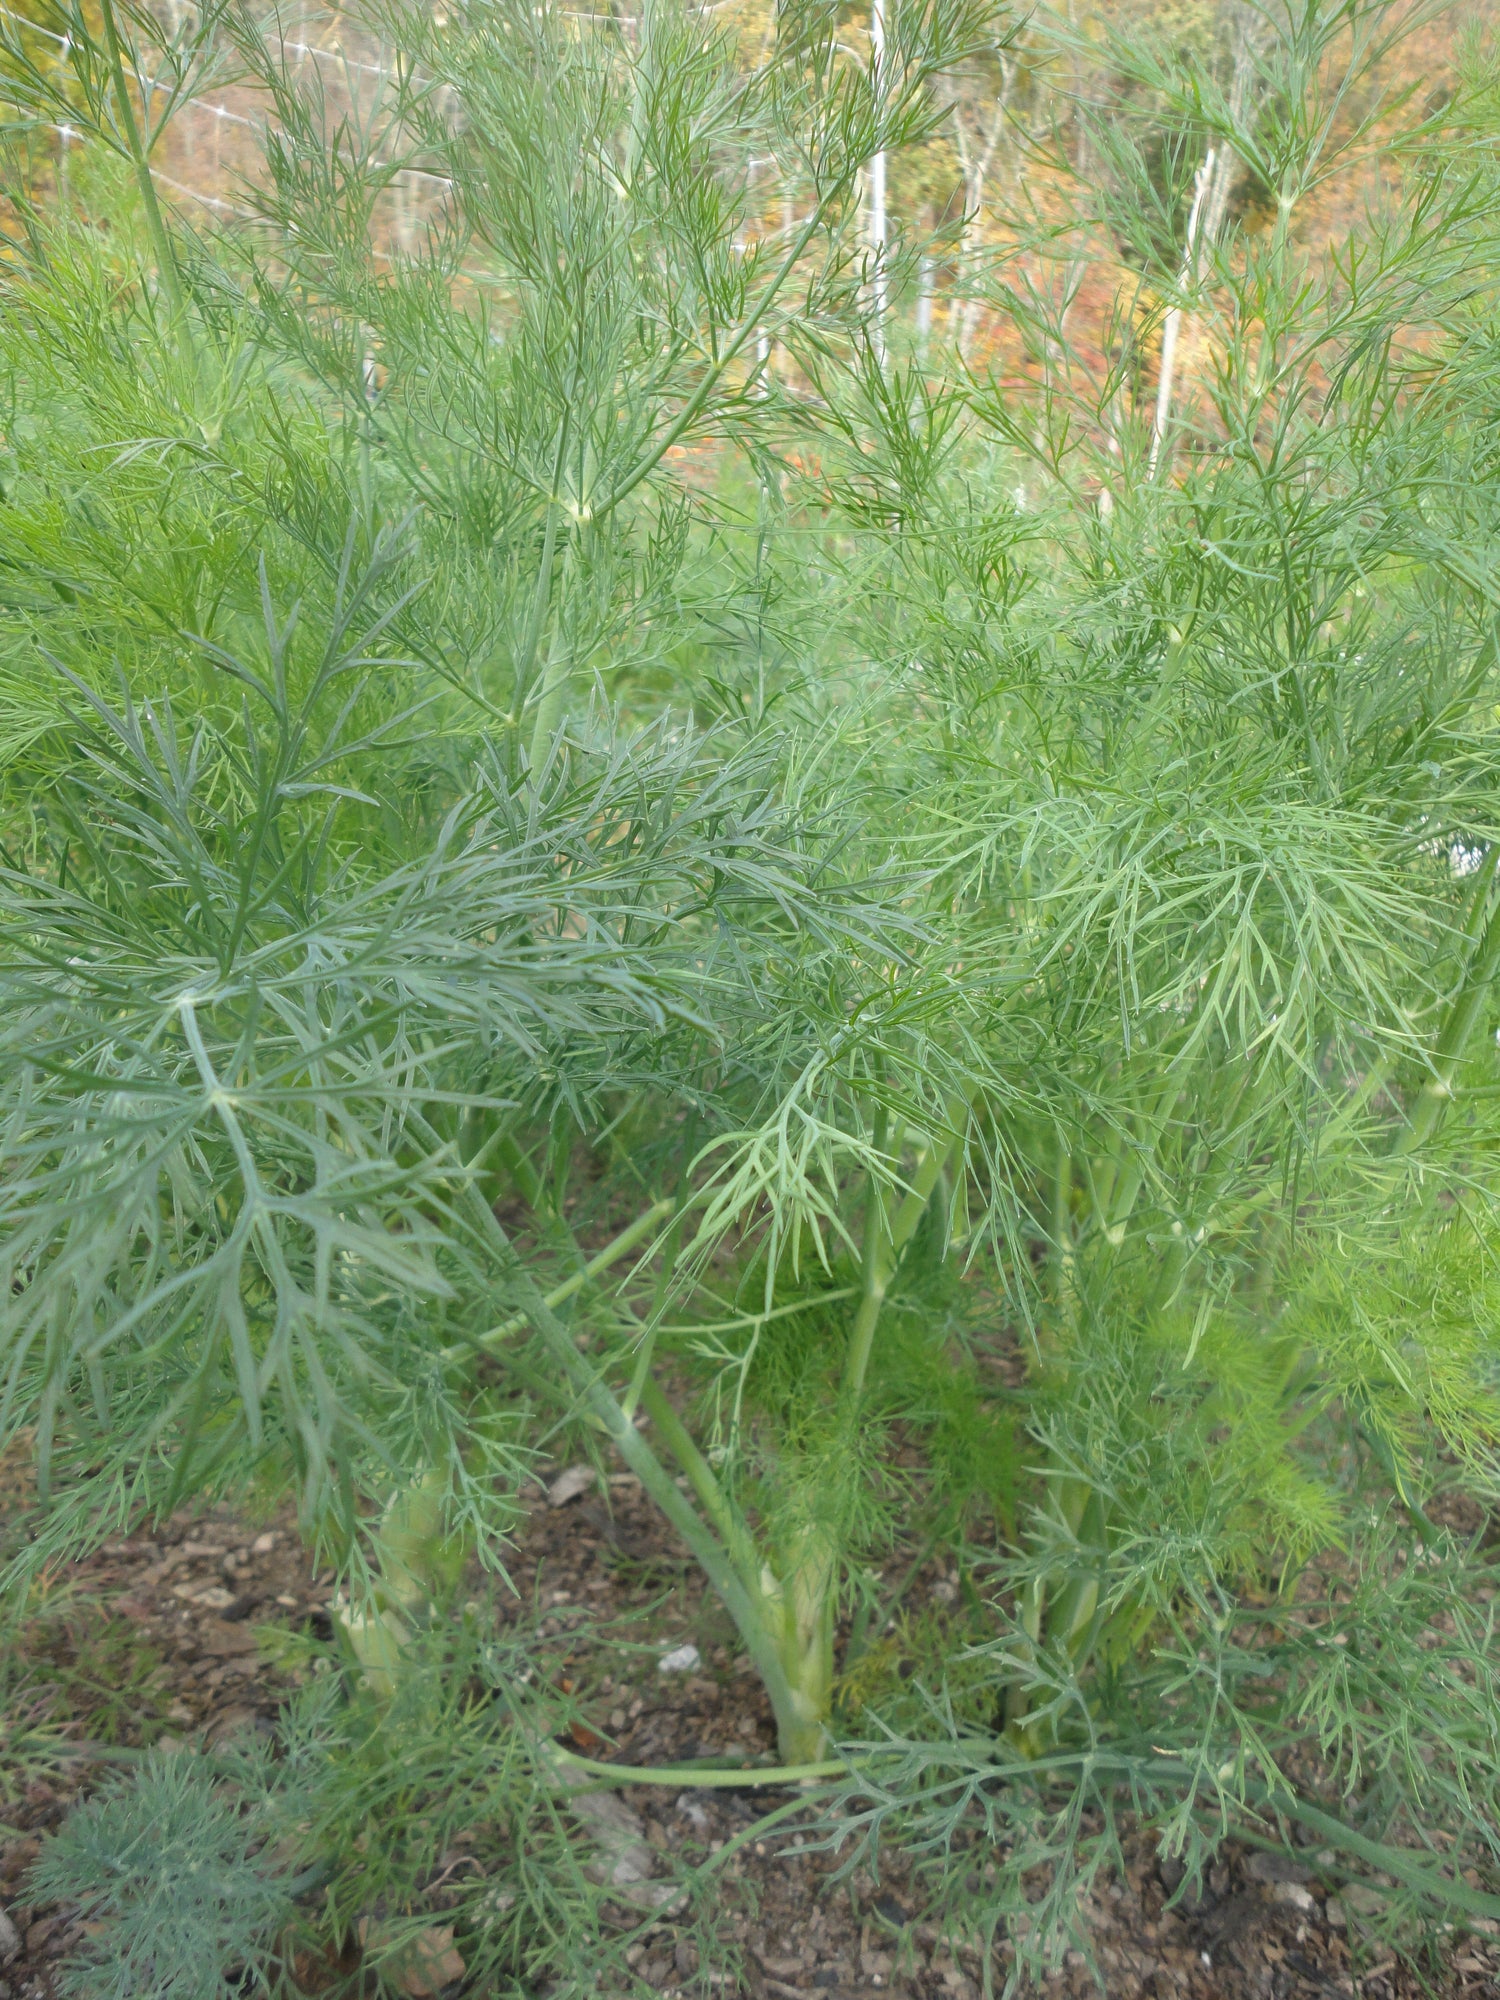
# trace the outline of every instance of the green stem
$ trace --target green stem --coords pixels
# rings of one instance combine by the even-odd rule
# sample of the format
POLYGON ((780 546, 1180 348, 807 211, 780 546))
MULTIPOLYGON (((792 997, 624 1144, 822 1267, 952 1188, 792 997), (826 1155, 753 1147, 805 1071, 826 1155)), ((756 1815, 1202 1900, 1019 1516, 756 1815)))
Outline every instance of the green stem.
POLYGON ((800 1709, 782 1663, 760 1594, 745 1582, 731 1554, 685 1496, 613 1394, 578 1349, 568 1328, 557 1318, 516 1253, 494 1213, 475 1187, 463 1189, 463 1200, 474 1221, 478 1238, 516 1280, 523 1310, 592 1420, 609 1437, 628 1469, 640 1480, 643 1489, 681 1536, 733 1620, 767 1692, 783 1735, 795 1727, 800 1709))
POLYGON ((660 1267, 648 1324, 640 1340, 634 1369, 624 1404, 627 1415, 633 1416, 642 1395, 653 1364, 655 1346, 676 1266, 683 1226, 691 1203, 691 1172, 697 1149, 698 1121, 695 1113, 690 1112, 684 1126, 676 1201, 677 1211, 662 1248, 660 1267))
MULTIPOLYGON (((751 1536, 672 1403, 648 1367, 631 1381, 632 1402, 618 1406, 634 1436, 634 1399, 638 1392, 640 1405, 665 1446, 680 1467, 720 1543, 757 1630, 782 1665, 782 1687, 766 1682, 777 1717, 782 1752, 800 1757, 822 1748, 831 1682, 831 1604, 826 1579, 817 1590, 816 1619, 810 1619, 805 1579, 796 1565, 785 1587, 774 1585, 768 1600, 766 1575, 751 1536), (824 1639, 820 1648, 810 1628, 815 1622, 824 1639)), ((710 1578, 734 1618, 758 1667, 761 1663, 743 1620, 710 1571, 710 1578)), ((620 1312, 619 1301, 604 1301, 611 1312, 620 1312)))
POLYGON ((898 1208, 890 1230, 890 1255, 897 1262, 919 1225, 948 1162, 957 1150, 960 1136, 955 1131, 944 1144, 933 1143, 919 1160, 910 1185, 898 1208))
POLYGON ((1500 1898, 1470 1886, 1460 1875, 1446 1876, 1409 1860, 1403 1850, 1367 1837, 1294 1793, 1264 1792, 1268 1806, 1296 1820, 1330 1844, 1356 1855, 1361 1861, 1426 1896, 1439 1905, 1446 1904, 1492 1920, 1500 1915, 1500 1898))
MULTIPOLYGON (((889 1278, 890 1263, 886 1242, 889 1232, 885 1190, 879 1175, 871 1168, 868 1179, 860 1297, 850 1336, 845 1369, 845 1391, 857 1399, 863 1386, 874 1335, 889 1278)), ((884 1155, 887 1135, 887 1114, 884 1106, 877 1108, 874 1141, 876 1153, 884 1155)))
POLYGON ((562 508, 559 491, 567 445, 570 412, 566 407, 559 425, 557 446, 550 485, 541 558, 527 630, 516 672, 516 713, 519 717, 534 664, 551 597, 551 578, 555 552, 557 521, 562 508))
MULTIPOLYGON (((568 676, 566 668, 568 648, 560 614, 554 618, 552 637, 541 679, 537 708, 529 750, 529 762, 533 770, 538 768, 560 721, 568 676)), ((563 597, 566 602, 568 584, 573 572, 575 556, 576 524, 571 520, 563 550, 563 597)))
POLYGON ((650 474, 694 422, 729 367, 745 349, 793 269, 818 230, 833 198, 831 193, 814 206, 801 231, 746 316, 736 336, 706 372, 699 386, 667 429, 620 480, 606 499, 593 509, 590 517, 597 522, 619 505, 650 474))
MULTIPOLYGON (((873 1173, 867 1195, 867 1217, 860 1302, 851 1331, 843 1384, 845 1395, 855 1399, 862 1393, 877 1325, 892 1275, 924 1214, 948 1162, 960 1144, 958 1130, 941 1141, 934 1135, 918 1160, 912 1179, 893 1219, 888 1218, 883 1190, 873 1173)), ((877 1126, 877 1146, 881 1143, 884 1128, 877 1126)), ((949 1106, 956 1123, 958 1106, 949 1106)))
MULTIPOLYGON (((1093 1197, 1096 1220, 1111 1248, 1119 1248, 1123 1242, 1132 1212, 1145 1183, 1148 1164, 1159 1147, 1171 1104, 1181 1087, 1177 1077, 1171 1070, 1145 1105, 1133 1106, 1135 1131, 1128 1128, 1118 1131, 1104 1169, 1096 1177, 1085 1163, 1093 1197)), ((1059 1224, 1072 1219, 1059 1216, 1059 1224)))
MULTIPOLYGON (((637 1369, 621 1411, 632 1424, 637 1403, 642 1404, 684 1472, 714 1526, 724 1540, 747 1588, 757 1593, 758 1566, 748 1548, 742 1524, 738 1522, 714 1474, 648 1367, 637 1369)), ((564 1238, 578 1265, 573 1274, 542 1297, 549 1310, 576 1294, 644 1237, 674 1207, 685 1213, 687 1192, 685 1175, 681 1203, 666 1197, 656 1202, 592 1259, 586 1261, 566 1218, 547 1212, 552 1233, 564 1238)), ((542 1181, 512 1141, 508 1141, 510 1171, 535 1214, 546 1199, 542 1181)), ((484 1347, 520 1331, 531 1316, 522 1312, 473 1343, 484 1347)), ((603 1303, 618 1318, 622 1302, 610 1298, 603 1303)), ((444 1360, 458 1357, 465 1348, 445 1350, 444 1360)), ((650 1354, 643 1340, 643 1355, 650 1354)))
MULTIPOLYGON (((1026 1639, 1019 1650, 1026 1661, 1034 1661, 1046 1630, 1049 1639, 1060 1637, 1075 1660, 1094 1620, 1098 1604, 1099 1582, 1107 1551, 1102 1503, 1096 1490, 1081 1480, 1066 1478, 1055 1484, 1049 1496, 1065 1539, 1072 1542, 1076 1556, 1066 1570, 1036 1573, 1025 1587, 1020 1606, 1020 1621, 1026 1639)), ((1045 1745, 1036 1723, 1028 1721, 1032 1688, 1019 1677, 1007 1685, 1004 1706, 1007 1730, 1024 1755, 1035 1757, 1045 1745)))
POLYGON ((649 1382, 654 1379, 651 1374, 657 1335, 660 1329, 659 1322, 652 1320, 640 1340, 632 1375, 623 1403, 626 1413, 633 1418, 636 1409, 641 1403, 649 1382))
POLYGON ((696 1788, 750 1789, 798 1784, 849 1774, 854 1767, 846 1760, 837 1758, 769 1767, 722 1768, 687 1765, 648 1767, 617 1765, 590 1759, 550 1746, 547 1760, 612 1785, 654 1784, 696 1788))
MULTIPOLYGON (((744 1534, 711 1468, 649 1369, 637 1367, 621 1410, 632 1423, 638 1403, 656 1425, 715 1527, 730 1549, 747 1587, 755 1589, 758 1566, 743 1548, 744 1534)), ((565 1237, 579 1265, 574 1274, 542 1297, 550 1309, 574 1295, 638 1242, 661 1217, 678 1205, 672 1199, 662 1198, 592 1259, 585 1262, 572 1230, 563 1218, 554 1218, 554 1232, 565 1237)), ((529 1320, 523 1312, 480 1340, 480 1345, 520 1330, 529 1320)), ((605 1307, 618 1318, 622 1308, 619 1300, 605 1299, 605 1307)), ((537 1200, 543 1199, 540 1180, 532 1174, 537 1200)), ((642 1341, 643 1356, 650 1353, 642 1341)))
MULTIPOLYGON (((1039 1743, 1035 1725, 1027 1726, 1033 1684, 1019 1676, 1008 1682, 1004 1690, 1003 1709, 1006 1732, 1012 1742, 1029 1758, 1035 1755, 1039 1743)), ((1025 1638, 1018 1650, 1022 1659, 1029 1664, 1034 1662, 1040 1642, 1046 1607, 1045 1586, 1039 1576, 1027 1583, 1020 1606, 1020 1618, 1025 1638)))
MULTIPOLYGON (((564 1281, 543 1295, 545 1304, 552 1310, 563 1303, 635 1247, 676 1206, 671 1199, 664 1198, 655 1202, 599 1252, 564 1281)), ((444 1350, 441 1358, 446 1362, 456 1361, 476 1347, 490 1353, 529 1324, 527 1314, 519 1313, 486 1332, 444 1350)))
MULTIPOLYGON (((1125 1753, 1113 1753, 1094 1742, 1086 1748, 1045 1751, 1019 1762, 1006 1757, 995 1739, 961 1739, 926 1747, 932 1764, 940 1768, 991 1771, 1010 1780, 1035 1784, 1053 1777, 1076 1783, 1083 1775, 1136 1792, 1143 1777, 1155 1785, 1174 1783, 1188 1794, 1202 1785, 1199 1769, 1161 1751, 1148 1760, 1125 1753)), ((1251 1782, 1239 1804, 1251 1812, 1274 1812, 1302 1823, 1326 1844, 1350 1854, 1435 1902, 1491 1919, 1500 1916, 1500 1898, 1427 1866, 1404 1850, 1370 1838, 1308 1801, 1286 1784, 1273 1787, 1251 1782)), ((690 1767, 631 1767, 598 1763, 549 1746, 549 1756, 604 1783, 682 1784, 720 1788, 793 1784, 842 1775, 855 1776, 883 1753, 758 1769, 750 1773, 723 1770, 695 1771, 690 1767)), ((908 1746, 893 1744, 886 1754, 898 1758, 908 1746)))
MULTIPOLYGON (((682 1537, 731 1616, 771 1700, 780 1727, 787 1727, 795 1718, 797 1705, 772 1636, 764 1621, 760 1598, 747 1587, 729 1552, 692 1506, 615 1398, 578 1351, 567 1328, 547 1308, 531 1280, 520 1271, 521 1287, 534 1295, 526 1302, 529 1317, 583 1402, 656 1505, 682 1537)), ((508 1259, 511 1247, 495 1222, 508 1259)))
POLYGON ((1053 1225, 1056 1280, 1056 1303, 1059 1321, 1064 1327, 1071 1327, 1076 1319, 1075 1259, 1072 1228, 1073 1163, 1071 1149, 1063 1136, 1059 1133, 1053 1200, 1053 1225))
POLYGON ((541 1213, 545 1199, 543 1185, 540 1177, 514 1138, 506 1134, 496 1138, 495 1147, 498 1158, 511 1177, 525 1202, 535 1213, 541 1213))
POLYGON ((780 1616, 782 1662, 794 1695, 794 1715, 779 1731, 780 1749, 789 1762, 810 1762, 826 1751, 833 1682, 835 1592, 838 1574, 838 1548, 834 1536, 814 1525, 798 1538, 777 1585, 775 1603, 780 1616))
POLYGON ((749 1590, 759 1597, 758 1565, 742 1522, 738 1519, 712 1469, 654 1376, 648 1374, 642 1386, 641 1406, 684 1473, 749 1590))
MULTIPOLYGON (((646 1362, 635 1370, 627 1403, 618 1402, 579 1354, 566 1328, 551 1330, 538 1313, 550 1313, 549 1300, 538 1293, 524 1312, 560 1360, 597 1426, 610 1436, 651 1497, 680 1531, 732 1616, 771 1699, 784 1757, 798 1765, 812 1763, 825 1745, 833 1676, 833 1613, 838 1551, 817 1531, 804 1538, 776 1577, 762 1567, 752 1536, 646 1362), (634 1427, 636 1394, 665 1449, 677 1461, 708 1523, 689 1504, 634 1427), (649 1478, 639 1461, 648 1457, 655 1473, 649 1478)), ((879 1311, 891 1273, 924 1214, 959 1138, 956 1131, 943 1140, 934 1135, 920 1157, 910 1185, 891 1222, 882 1188, 872 1176, 869 1199, 865 1279, 845 1373, 846 1391, 856 1399, 861 1391, 879 1311)), ((515 1148, 509 1163, 518 1186, 539 1202, 545 1198, 540 1179, 515 1148)), ((553 1218, 558 1231, 570 1239, 580 1268, 566 1284, 570 1293, 588 1281, 589 1271, 564 1219, 553 1218)), ((634 1321, 634 1315, 616 1301, 605 1302, 613 1315, 634 1321)), ((483 1206, 487 1225, 505 1238, 489 1207, 483 1206)))
POLYGON ((1460 1067, 1500 964, 1500 901, 1484 921, 1500 863, 1499 841, 1492 848, 1474 894, 1465 934, 1477 940, 1433 1053, 1432 1073, 1424 1084, 1409 1123, 1391 1150, 1397 1157, 1419 1150, 1434 1134, 1453 1099, 1460 1067))
MULTIPOLYGON (((780 1578, 777 1604, 782 1632, 781 1656, 797 1709, 791 1725, 781 1728, 782 1752, 806 1758, 824 1746, 833 1681, 834 1606, 839 1550, 828 1534, 814 1526, 793 1546, 780 1578)), ((929 1203, 958 1138, 956 1131, 944 1140, 932 1134, 893 1219, 889 1213, 884 1185, 872 1169, 866 1192, 866 1224, 860 1296, 846 1354, 842 1391, 847 1406, 854 1407, 863 1393, 875 1333, 890 1280, 929 1203)), ((884 1154, 888 1132, 884 1109, 877 1111, 874 1139, 877 1154, 884 1154)))
POLYGON ((125 72, 113 0, 100 0, 103 31, 120 122, 144 206, 148 229, 157 257, 161 282, 175 316, 185 312, 186 302, 175 252, 165 224, 125 72))

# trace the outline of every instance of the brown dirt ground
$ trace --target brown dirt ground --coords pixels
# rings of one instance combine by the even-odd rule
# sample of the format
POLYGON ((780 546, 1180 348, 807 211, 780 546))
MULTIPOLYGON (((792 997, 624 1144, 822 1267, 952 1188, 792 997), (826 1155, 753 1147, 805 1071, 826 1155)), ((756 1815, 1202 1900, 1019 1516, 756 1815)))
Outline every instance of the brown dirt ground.
MULTIPOLYGON (((110 1543, 48 1584, 26 1643, 37 1716, 62 1714, 78 1740, 211 1746, 238 1729, 269 1731, 290 1680, 268 1655, 267 1627, 328 1636, 332 1577, 316 1575, 288 1523, 256 1527, 221 1507, 110 1543)), ((770 1713, 715 1604, 706 1600, 633 1480, 619 1477, 554 1507, 537 1491, 510 1568, 522 1603, 548 1642, 606 1621, 627 1621, 643 1645, 589 1661, 588 1751, 631 1764, 764 1757, 775 1748, 770 1713), (691 1639, 702 1655, 697 1671, 663 1674, 659 1654, 691 1639)), ((1360 1911, 1300 1868, 1229 1846, 1194 1906, 1164 1907, 1177 1882, 1143 1837, 1121 1876, 1105 1881, 1088 1906, 1094 1947, 1110 2000, 1294 2000, 1294 1995, 1409 2000, 1424 1992, 1459 2000, 1500 1997, 1500 1936, 1456 1938, 1440 1974, 1424 1979, 1363 1941, 1360 1911)), ((739 1975, 710 1974, 685 1928, 666 1915, 630 1948, 642 1988, 695 2000, 977 2000, 983 1966, 923 1918, 919 1887, 895 1854, 879 1880, 832 1881, 837 1862, 775 1829, 746 1844, 722 1872, 720 1938, 739 1975)), ((48 2000, 79 1931, 74 1912, 27 1903, 24 1878, 43 1836, 100 1768, 82 1761, 64 1776, 0 1770, 0 1901, 19 1946, 0 1967, 0 2000, 48 2000)), ((638 1787, 621 1794, 666 1875, 668 1854, 713 1851, 777 1803, 766 1795, 638 1787)), ((1096 1992, 1084 1959, 1075 1953, 1047 1987, 1056 2000, 1096 1992)), ((937 1603, 951 1586, 935 1566, 918 1584, 937 1603)))

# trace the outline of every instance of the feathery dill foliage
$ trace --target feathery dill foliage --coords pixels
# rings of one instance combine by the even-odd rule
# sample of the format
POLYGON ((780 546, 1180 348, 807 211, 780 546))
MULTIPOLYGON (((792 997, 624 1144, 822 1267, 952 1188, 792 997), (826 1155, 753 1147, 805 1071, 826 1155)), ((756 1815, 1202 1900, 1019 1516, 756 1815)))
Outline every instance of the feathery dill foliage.
POLYGON ((772 1700, 786 1763, 843 1783, 842 1837, 906 1829, 967 1922, 1014 1925, 1019 1967, 1059 1951, 1127 1800, 1198 1861, 1228 1825, 1301 1823, 1347 1872, 1389 1877, 1395 1912, 1495 1913, 1497 1782, 1483 1557, 1442 1521, 1479 1520, 1495 1482, 1497 771, 1494 88, 1477 56, 1467 94, 1427 121, 1381 83, 1401 21, 1388 6, 1275 0, 1171 57, 1138 38, 1059 48, 1095 78, 1075 109, 1095 163, 1076 224, 1127 246, 1144 291, 1114 374, 1089 379, 1037 288, 1004 292, 1015 329, 1047 363, 1030 391, 909 357, 874 326, 857 210, 864 163, 931 133, 946 72, 1022 32, 972 0, 895 8, 883 64, 854 60, 825 7, 787 6, 758 50, 667 4, 644 8, 637 35, 511 0, 370 12, 400 74, 342 120, 275 38, 226 7, 173 42, 122 0, 48 13, 69 65, 8 27, 2 51, 18 159, 0 351, 7 407, 0 528, 4 866, 0 876, 0 1331, 5 1435, 30 1434, 49 1499, 36 1556, 200 1493, 294 1477, 308 1527, 350 1577, 344 1632, 373 1698, 400 1702, 444 1621, 455 1547, 499 1565, 517 1478, 559 1428, 636 1472, 720 1595, 772 1700), (259 84, 273 109, 254 219, 208 230, 158 207, 136 78, 193 79, 207 62, 259 84), (875 1559, 900 1521, 962 1568, 968 1599, 911 1685, 899 1679, 875 1559), (1200 327, 1195 383, 1153 441, 1137 328, 1176 305, 1200 327), (1259 200, 1182 260, 1183 174, 1208 146, 1232 148, 1259 200), (62 115, 99 141, 67 207, 26 196, 27 125, 62 115), (414 163, 451 187, 417 248, 376 242, 392 175, 414 163), (1349 240, 1311 248, 1303 213, 1338 177, 1369 192, 1349 240), (750 232, 753 157, 773 157, 797 197, 781 234, 750 232))
POLYGON ((64 1971, 64 1990, 87 1995, 110 1994, 128 2000, 147 1992, 176 2000, 218 2000, 239 1990, 245 1964, 293 1913, 286 1886, 260 1852, 257 1829, 215 1787, 201 1760, 152 1752, 140 1770, 113 1780, 69 1816, 36 1870, 35 1885, 42 1896, 80 1897, 91 1920, 115 1923, 99 1960, 64 1971), (128 1945, 118 1948, 119 1918, 125 1916, 131 1929, 128 1945))

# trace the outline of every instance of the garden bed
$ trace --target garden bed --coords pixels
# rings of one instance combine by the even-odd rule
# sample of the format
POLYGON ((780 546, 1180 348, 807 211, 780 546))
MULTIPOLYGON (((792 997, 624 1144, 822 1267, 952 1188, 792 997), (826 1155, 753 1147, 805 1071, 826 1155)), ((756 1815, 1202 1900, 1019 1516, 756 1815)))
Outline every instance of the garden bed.
MULTIPOLYGON (((288 1521, 249 1521, 220 1506, 114 1542, 50 1580, 28 1625, 22 1676, 37 1723, 60 1722, 65 1743, 100 1746, 101 1757, 7 1773, 0 1896, 11 1930, 0 1929, 0 1993, 7 2000, 47 2000, 81 1935, 73 1912, 28 1901, 25 1878, 40 1842, 115 1753, 155 1742, 195 1756, 247 1731, 267 1734, 296 1680, 332 1661, 331 1577, 315 1572, 288 1521)), ((755 1839, 754 1823, 791 1794, 684 1787, 636 1786, 619 1794, 662 1882, 735 1846, 708 1879, 712 1892, 648 1925, 627 1950, 636 1975, 652 1992, 820 2000, 975 2000, 984 1982, 980 1955, 927 1919, 920 1876, 899 1852, 888 1853, 880 1878, 840 1875, 838 1855, 804 1843, 793 1816, 755 1839)), ((554 1467, 554 1503, 533 1488, 501 1614, 535 1632, 538 1659, 571 1678, 588 1725, 573 1728, 574 1745, 591 1756, 633 1764, 774 1762, 775 1730, 766 1697, 735 1646, 727 1623, 630 1479, 589 1480, 554 1467), (699 1661, 664 1673, 659 1663, 692 1647, 699 1661)), ((1361 1909, 1316 1880, 1316 1868, 1227 1846, 1197 1898, 1166 1907, 1180 1879, 1144 1837, 1129 1845, 1127 1871, 1098 1885, 1089 1905, 1089 1931, 1108 1995, 1280 2000, 1295 1994, 1486 1995, 1500 1990, 1500 1939, 1463 1937, 1428 1980, 1362 1944, 1361 1909)), ((1084 1957, 1075 1953, 1047 1990, 1059 1996, 1096 1991, 1084 1957)), ((953 1592, 948 1576, 931 1563, 915 1588, 937 1610, 953 1592)), ((333 1968, 300 1961, 306 1991, 328 1990, 333 1968)), ((484 1872, 494 1861, 476 1844, 452 1863, 484 1872)), ((440 1927, 446 1886, 435 1880, 428 1899, 440 1927)), ((622 1903, 619 1926, 639 1926, 641 1911, 622 1903)))

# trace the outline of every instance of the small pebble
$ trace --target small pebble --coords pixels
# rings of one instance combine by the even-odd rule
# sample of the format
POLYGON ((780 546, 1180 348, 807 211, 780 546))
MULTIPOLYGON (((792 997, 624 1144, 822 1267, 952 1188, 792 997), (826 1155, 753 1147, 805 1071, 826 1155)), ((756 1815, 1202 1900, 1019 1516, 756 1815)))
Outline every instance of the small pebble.
POLYGON ((701 1664, 701 1656, 697 1647, 689 1642, 670 1651, 662 1656, 658 1663, 658 1672, 665 1674, 675 1674, 695 1672, 701 1664))
POLYGON ((585 1463, 572 1466, 563 1471, 547 1490, 548 1505, 553 1508, 559 1508, 568 1504, 590 1489, 596 1483, 597 1475, 595 1468, 585 1463))

